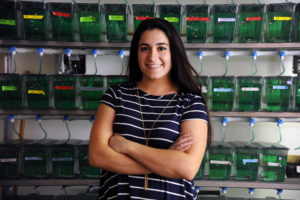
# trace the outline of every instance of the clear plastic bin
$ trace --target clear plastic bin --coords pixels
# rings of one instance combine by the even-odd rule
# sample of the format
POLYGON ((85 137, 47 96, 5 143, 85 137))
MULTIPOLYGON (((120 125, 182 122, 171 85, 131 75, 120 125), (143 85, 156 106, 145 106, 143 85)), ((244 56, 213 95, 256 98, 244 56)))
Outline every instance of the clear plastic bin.
POLYGON ((59 141, 51 147, 51 151, 50 151, 52 163, 52 173, 53 177, 58 178, 70 178, 75 177, 77 173, 76 164, 79 161, 75 161, 78 159, 78 150, 77 146, 79 143, 79 141, 69 141, 66 145, 65 141, 59 141))
POLYGON ((80 77, 80 90, 82 102, 82 105, 83 109, 97 109, 99 104, 99 102, 103 94, 104 90, 104 77, 100 76, 90 75, 84 75, 80 77))
POLYGON ((47 7, 48 4, 43 2, 39 2, 33 1, 27 2, 23 1, 21 4, 22 15, 22 19, 24 28, 24 30, 22 31, 24 35, 24 39, 29 40, 46 40, 47 36, 47 21, 46 17, 47 7))
POLYGON ((17 18, 17 14, 19 11, 19 3, 14 1, 8 0, 2 0, 0 6, 0 39, 18 39, 17 28, 18 30, 17 22, 18 24, 17 18))
POLYGON ((300 111, 300 78, 298 77, 294 77, 293 80, 294 91, 293 93, 295 106, 294 107, 294 111, 300 111))
POLYGON ((142 21, 147 19, 151 19, 155 17, 155 5, 153 4, 133 4, 132 7, 133 12, 133 16, 134 32, 138 26, 141 22, 142 21))
POLYGON ((106 29, 106 33, 107 39, 110 42, 126 42, 127 40, 128 25, 127 21, 128 21, 127 17, 128 13, 128 9, 127 5, 123 4, 103 4, 105 12, 106 29))
POLYGON ((120 75, 109 75, 111 76, 107 76, 107 88, 109 88, 113 85, 118 85, 128 82, 128 76, 120 75))
POLYGON ((264 4, 242 4, 239 6, 238 23, 238 41, 241 42, 261 42, 263 38, 264 19, 264 15, 265 11, 266 8, 264 4))
POLYGON ((208 24, 210 20, 209 15, 209 5, 200 5, 196 4, 198 5, 186 5, 186 26, 187 42, 205 42, 207 38, 207 30, 208 24))
POLYGON ((54 107, 57 109, 75 109, 77 108, 76 103, 76 82, 77 76, 73 75, 53 75, 51 76, 52 80, 52 89, 54 92, 54 107))
POLYGON ((286 111, 290 110, 290 103, 291 93, 292 79, 291 77, 287 77, 281 76, 283 77, 265 77, 266 98, 267 111, 286 111))
POLYGON ((85 141, 79 145, 79 151, 78 155, 79 165, 80 177, 83 178, 99 178, 101 171, 101 169, 99 168, 92 167, 89 165, 88 154, 88 141, 85 141))
POLYGON ((228 145, 224 143, 223 145, 214 145, 209 148, 209 179, 220 180, 229 180, 231 175, 232 168, 233 154, 233 149, 228 145))
POLYGON ((20 174, 20 170, 19 166, 20 166, 19 152, 20 144, 18 143, 5 143, 7 144, 2 143, 1 145, 0 143, 0 178, 18 178, 20 174))
POLYGON ((256 111, 260 110, 261 106, 261 102, 263 83, 263 79, 260 77, 238 77, 238 110, 241 111, 256 111))
POLYGON ((235 34, 236 23, 237 11, 237 5, 227 4, 217 4, 212 6, 211 15, 212 15, 213 23, 213 27, 212 25, 213 31, 213 42, 231 42, 234 40, 235 34))
POLYGON ((268 42, 290 42, 292 39, 292 29, 294 24, 295 8, 295 4, 291 3, 283 3, 279 4, 268 4, 267 7, 267 15, 266 22, 267 26, 265 36, 265 40, 268 42))
POLYGON ((18 109, 22 108, 22 78, 23 77, 18 74, 0 74, 0 108, 5 109, 18 109))
POLYGON ((233 108, 234 101, 235 87, 235 82, 234 77, 212 77, 212 110, 217 111, 231 111, 233 108))
POLYGON ((78 41, 79 39, 79 27, 78 23, 76 19, 74 8, 74 4, 70 3, 50 3, 50 17, 51 25, 52 39, 56 41, 78 41))
POLYGON ((264 144, 264 146, 262 149, 262 158, 263 156, 262 163, 262 180, 264 181, 281 182, 285 180, 285 175, 287 163, 288 148, 281 145, 274 147, 269 144, 269 145, 264 144))
POLYGON ((92 3, 89 4, 85 3, 80 3, 76 4, 77 8, 78 18, 80 30, 80 40, 83 41, 100 41, 101 39, 101 19, 100 4, 92 3))
POLYGON ((258 180, 259 161, 260 159, 260 146, 254 143, 247 145, 244 144, 246 143, 238 142, 231 143, 235 148, 235 154, 236 174, 236 180, 249 181, 254 181, 258 180))
POLYGON ((50 171, 49 162, 48 157, 49 159, 49 145, 53 143, 53 141, 49 142, 50 143, 38 141, 33 141, 24 144, 23 155, 24 172, 23 172, 25 177, 30 178, 45 178, 49 175, 50 171))
POLYGON ((170 5, 158 5, 158 10, 159 18, 166 19, 164 20, 168 21, 173 24, 176 29, 180 35, 181 33, 181 26, 182 6, 180 5, 168 4, 170 5))
POLYGON ((49 77, 46 75, 24 75, 25 85, 26 89, 24 90, 26 91, 27 103, 29 109, 48 109, 49 107, 49 77))

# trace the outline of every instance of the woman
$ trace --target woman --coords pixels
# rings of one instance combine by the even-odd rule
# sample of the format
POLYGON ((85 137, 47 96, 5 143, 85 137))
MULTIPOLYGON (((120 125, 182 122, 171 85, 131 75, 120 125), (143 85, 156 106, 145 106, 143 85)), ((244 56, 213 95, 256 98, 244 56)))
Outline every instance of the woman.
POLYGON ((195 71, 189 63, 180 37, 173 25, 162 19, 150 19, 142 22, 135 32, 131 44, 129 62, 129 83, 119 86, 113 86, 102 96, 91 133, 89 149, 89 161, 92 166, 103 168, 100 180, 99 199, 168 199, 172 200, 181 199, 196 199, 197 195, 192 180, 198 170, 207 147, 210 143, 210 127, 208 122, 207 109, 201 91, 194 81, 193 75, 195 71))

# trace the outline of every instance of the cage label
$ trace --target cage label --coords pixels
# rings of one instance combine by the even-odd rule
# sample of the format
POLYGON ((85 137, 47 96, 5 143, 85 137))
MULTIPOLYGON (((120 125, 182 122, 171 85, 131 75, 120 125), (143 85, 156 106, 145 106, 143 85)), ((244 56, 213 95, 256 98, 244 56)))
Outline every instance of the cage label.
POLYGON ((73 158, 67 157, 63 157, 59 158, 52 158, 53 163, 54 162, 65 161, 73 161, 73 158))
POLYGON ((44 18, 44 16, 42 15, 23 15, 24 19, 36 19, 40 20, 44 18))
POLYGON ((267 165, 268 166, 277 167, 281 167, 281 164, 279 163, 268 162, 267 165))
POLYGON ((209 21, 211 20, 207 17, 186 17, 186 20, 189 21, 209 21))
POLYGON ((25 157, 25 161, 40 161, 44 159, 41 157, 25 157))
POLYGON ((109 15, 109 20, 112 21, 124 21, 124 19, 125 19, 123 15, 109 15))
POLYGON ((54 16, 67 17, 71 17, 71 14, 70 13, 66 13, 58 12, 53 11, 52 13, 54 16))
POLYGON ((229 161, 224 161, 216 160, 212 160, 211 159, 210 164, 214 164, 227 165, 231 165, 231 162, 229 161))
POLYGON ((55 86, 55 89, 58 90, 73 90, 73 86, 55 86))
POLYGON ((243 159, 242 161, 244 166, 245 165, 248 163, 258 163, 258 159, 243 159))
POLYGON ((234 92, 234 89, 232 88, 214 88, 214 92, 234 92))
POLYGON ((292 17, 278 17, 274 16, 274 20, 277 21, 288 21, 292 20, 292 17))
POLYGON ((2 158, 1 160, 0 158, 0 163, 8 163, 17 162, 17 158, 2 158))
POLYGON ((17 89, 17 87, 15 86, 2 86, 2 91, 16 91, 17 89))
POLYGON ((240 89, 243 91, 259 91, 260 89, 256 87, 244 87, 240 89))
POLYGON ((273 87, 274 91, 275 89, 284 90, 288 89, 288 86, 276 85, 274 85, 273 87))
POLYGON ((45 92, 42 90, 28 90, 28 94, 40 94, 45 95, 45 92))
POLYGON ((80 17, 80 22, 82 23, 91 22, 95 22, 96 20, 96 18, 92 16, 87 16, 89 17, 80 17))
POLYGON ((153 19, 154 17, 140 16, 136 16, 135 19, 137 20, 141 20, 141 21, 149 19, 153 19))
POLYGON ((179 21, 178 17, 164 17, 165 20, 171 22, 171 23, 175 23, 179 22, 179 21))
POLYGON ((248 17, 247 16, 246 21, 262 21, 262 17, 248 17))
POLYGON ((234 22, 237 20, 234 18, 218 18, 218 22, 234 22))
POLYGON ((86 91, 102 91, 103 89, 104 88, 94 87, 82 87, 79 89, 86 91))
POLYGON ((1 19, 0 20, 0 24, 5 25, 15 26, 16 25, 16 21, 15 20, 1 19))

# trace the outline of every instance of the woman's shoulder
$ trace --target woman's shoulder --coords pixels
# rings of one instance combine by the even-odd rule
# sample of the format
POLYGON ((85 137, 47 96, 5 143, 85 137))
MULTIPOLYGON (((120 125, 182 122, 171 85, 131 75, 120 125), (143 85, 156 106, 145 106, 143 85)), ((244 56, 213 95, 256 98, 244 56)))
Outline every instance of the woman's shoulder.
POLYGON ((202 96, 200 94, 196 94, 188 92, 179 92, 179 96, 181 100, 186 101, 197 100, 195 101, 199 100, 197 101, 203 101, 202 96))
POLYGON ((108 89, 111 90, 116 94, 120 94, 119 95, 131 93, 136 90, 136 84, 132 83, 122 83, 124 84, 119 84, 113 85, 108 89))

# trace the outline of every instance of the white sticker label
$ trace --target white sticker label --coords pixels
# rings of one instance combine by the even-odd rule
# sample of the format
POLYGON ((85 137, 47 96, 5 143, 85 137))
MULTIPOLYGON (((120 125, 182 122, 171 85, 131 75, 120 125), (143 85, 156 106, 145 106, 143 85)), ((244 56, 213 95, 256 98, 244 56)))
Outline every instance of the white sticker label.
POLYGON ((103 88, 95 87, 82 87, 79 89, 86 91, 99 91, 103 90, 103 88))
POLYGON ((218 18, 218 22, 234 22, 237 20, 234 18, 218 18))
POLYGON ((256 87, 244 87, 240 89, 243 91, 259 91, 260 89, 256 87))
POLYGON ((258 159, 243 159, 242 161, 244 166, 245 165, 248 163, 258 163, 258 159))
POLYGON ((227 165, 231 165, 231 162, 229 161, 224 161, 216 160, 212 160, 211 159, 210 164, 214 164, 227 165))
POLYGON ((52 160, 53 162, 62 161, 73 161, 73 158, 63 157, 61 158, 53 158, 52 160))
POLYGON ((284 90, 288 89, 288 86, 275 85, 274 84, 273 89, 279 89, 284 90))
POLYGON ((207 87, 206 86, 202 86, 202 93, 207 93, 207 87))
POLYGON ((41 157, 25 157, 25 161, 36 161, 43 160, 43 158, 41 157))
POLYGON ((280 163, 275 163, 269 162, 268 161, 267 166, 280 167, 281 167, 280 163))
POLYGON ((234 89, 232 88, 214 88, 214 92, 234 92, 234 89))
POLYGON ((290 85, 292 84, 292 81, 287 81, 287 84, 290 85))
POLYGON ((0 159, 0 163, 8 163, 17 162, 17 158, 2 158, 4 159, 0 159))
POLYGON ((296 170, 298 174, 299 172, 300 174, 300 166, 297 166, 296 170))

